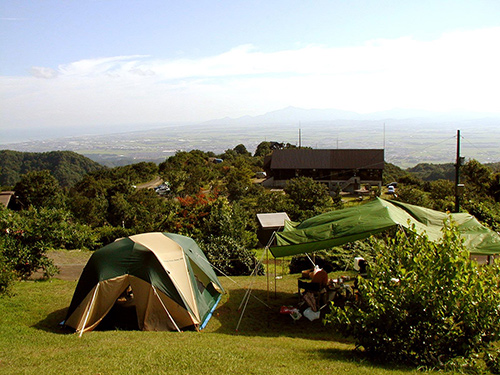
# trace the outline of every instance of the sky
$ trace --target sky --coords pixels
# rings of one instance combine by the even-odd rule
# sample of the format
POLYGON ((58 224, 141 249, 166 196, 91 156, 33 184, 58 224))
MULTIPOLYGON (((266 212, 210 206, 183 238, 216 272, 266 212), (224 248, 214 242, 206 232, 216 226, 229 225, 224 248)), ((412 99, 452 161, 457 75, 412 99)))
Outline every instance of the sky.
POLYGON ((469 111, 500 115, 500 2, 496 0, 426 0, 412 1, 390 0, 319 0, 315 1, 189 0, 77 0, 3 0, 0 4, 0 130, 6 133, 49 129, 105 127, 129 124, 146 127, 151 124, 200 122, 225 117, 255 116, 290 106, 305 108, 330 108, 365 113, 401 108, 443 112, 450 111, 469 111))

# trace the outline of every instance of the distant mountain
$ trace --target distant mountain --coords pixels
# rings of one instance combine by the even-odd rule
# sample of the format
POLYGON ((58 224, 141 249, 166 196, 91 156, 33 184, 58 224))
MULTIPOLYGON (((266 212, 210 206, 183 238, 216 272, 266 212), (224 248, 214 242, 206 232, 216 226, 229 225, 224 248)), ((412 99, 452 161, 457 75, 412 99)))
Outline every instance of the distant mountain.
POLYGON ((262 115, 254 116, 245 116, 237 118, 224 118, 212 120, 202 123, 210 125, 241 125, 273 123, 276 124, 282 123, 297 124, 300 122, 317 122, 345 120, 354 121, 372 121, 395 120, 410 120, 441 121, 460 121, 473 119, 494 118, 500 118, 497 114, 490 114, 460 111, 448 112, 438 112, 410 109, 403 109, 399 108, 383 111, 361 114, 356 112, 333 109, 307 109, 290 106, 279 110, 268 112, 262 115))
POLYGON ((452 163, 456 155, 456 135, 459 128, 462 132, 462 154, 466 159, 473 158, 483 163, 500 162, 500 116, 488 116, 484 114, 462 113, 442 113, 400 109, 367 114, 331 109, 309 109, 289 107, 256 116, 245 116, 237 118, 224 118, 193 124, 157 124, 137 126, 134 131, 125 127, 118 133, 50 139, 42 141, 30 141, 7 145, 12 150, 31 152, 42 152, 56 150, 68 150, 77 152, 107 166, 123 165, 145 161, 161 162, 176 152, 197 149, 219 155, 239 144, 243 144, 252 153, 261 141, 275 141, 316 148, 385 148, 385 160, 406 169, 421 163, 452 163))
POLYGON ((19 181, 22 175, 30 171, 49 170, 54 177, 58 180, 61 186, 70 186, 80 180, 83 176, 89 172, 104 168, 103 166, 86 157, 70 151, 56 151, 40 153, 28 152, 22 152, 7 150, 0 150, 0 185, 5 186, 13 186, 19 181))

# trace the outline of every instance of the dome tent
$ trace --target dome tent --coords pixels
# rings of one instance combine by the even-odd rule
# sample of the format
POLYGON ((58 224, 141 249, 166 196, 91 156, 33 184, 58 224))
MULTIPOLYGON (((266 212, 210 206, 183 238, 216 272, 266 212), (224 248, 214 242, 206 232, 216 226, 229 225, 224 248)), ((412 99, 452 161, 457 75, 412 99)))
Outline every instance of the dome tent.
POLYGON ((105 318, 112 309, 127 309, 134 314, 117 314, 122 316, 129 315, 134 319, 138 329, 163 331, 180 330, 188 328, 201 329, 206 325, 223 293, 223 289, 214 271, 203 253, 194 240, 180 235, 156 232, 140 234, 120 239, 98 250, 91 256, 80 277, 67 314, 64 324, 75 329, 80 334, 95 329, 105 318))

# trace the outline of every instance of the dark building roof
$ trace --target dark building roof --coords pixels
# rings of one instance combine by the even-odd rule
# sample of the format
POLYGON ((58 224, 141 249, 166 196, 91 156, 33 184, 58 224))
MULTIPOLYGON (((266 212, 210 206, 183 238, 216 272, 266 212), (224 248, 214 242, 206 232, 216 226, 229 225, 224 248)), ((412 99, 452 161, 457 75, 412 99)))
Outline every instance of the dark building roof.
POLYGON ((270 169, 359 169, 384 169, 384 149, 284 149, 272 151, 270 169))

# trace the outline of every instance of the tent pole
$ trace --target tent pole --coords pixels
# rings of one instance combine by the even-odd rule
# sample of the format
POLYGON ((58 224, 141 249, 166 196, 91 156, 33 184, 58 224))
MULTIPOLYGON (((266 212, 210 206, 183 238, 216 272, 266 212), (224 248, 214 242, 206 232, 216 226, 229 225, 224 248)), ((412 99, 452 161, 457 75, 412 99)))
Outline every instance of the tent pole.
POLYGON ((154 285, 151 285, 154 292, 168 316, 171 321, 178 332, 182 332, 181 331, 173 319, 171 315, 166 307, 158 294, 154 285))
POLYGON ((92 297, 92 299, 89 307, 84 321, 83 326, 80 332, 79 337, 81 337, 84 331, 91 311, 94 304, 95 298, 100 285, 100 283, 98 283, 92 297))

